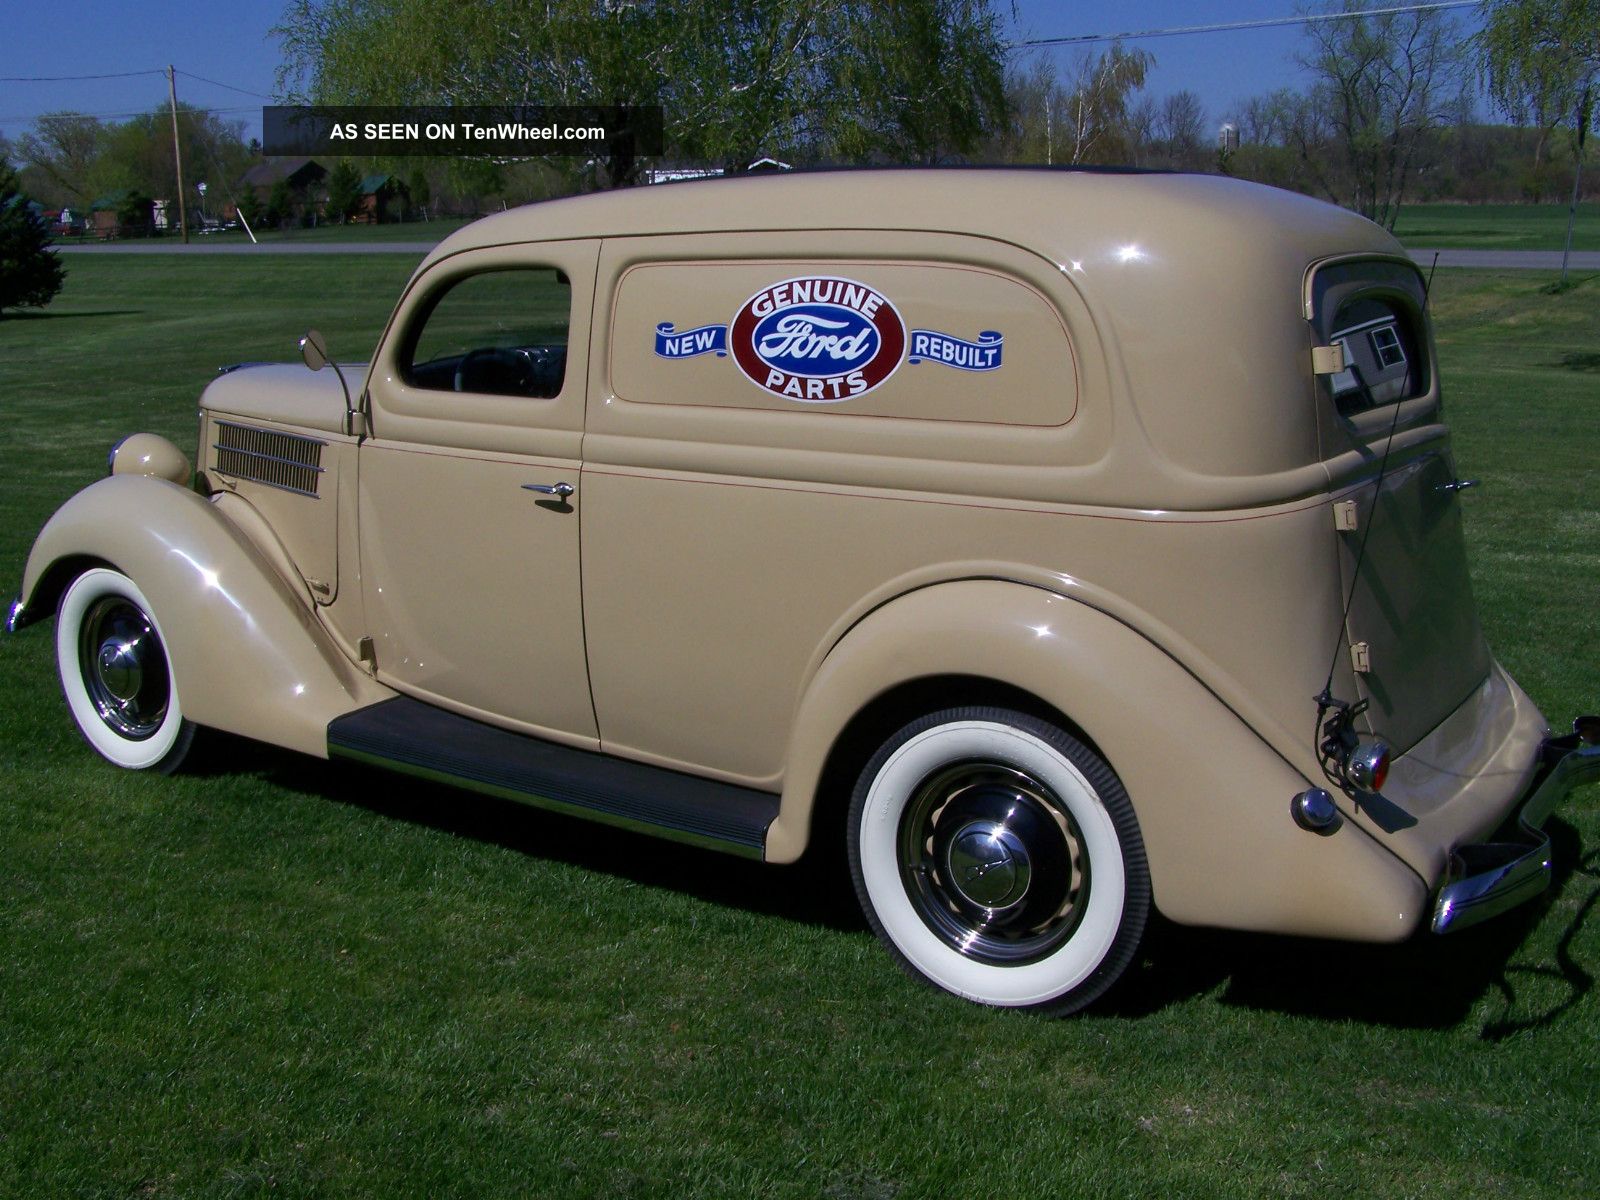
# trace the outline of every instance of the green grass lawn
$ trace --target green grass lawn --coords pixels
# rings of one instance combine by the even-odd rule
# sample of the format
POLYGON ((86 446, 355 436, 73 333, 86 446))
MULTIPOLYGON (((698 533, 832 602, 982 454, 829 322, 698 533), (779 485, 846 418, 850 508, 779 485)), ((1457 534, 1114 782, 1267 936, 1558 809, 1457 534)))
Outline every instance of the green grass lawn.
MULTIPOLYGON (((1395 234, 1410 247, 1424 248, 1519 250, 1562 250, 1566 234, 1568 206, 1564 204, 1481 205, 1435 204, 1407 205, 1396 222, 1395 234)), ((1600 250, 1600 203, 1589 202, 1580 204, 1573 229, 1573 250, 1600 250)))
MULTIPOLYGON (((919 987, 897 972, 824 867, 768 868, 617 833, 503 803, 215 737, 201 772, 170 779, 115 772, 84 747, 59 700, 49 623, 0 642, 0 1196, 728 1196, 867 1198, 970 1196, 1593 1196, 1600 1177, 1599 853, 1600 799, 1593 788, 1557 820, 1558 886, 1551 901, 1454 937, 1381 949, 1161 928, 1115 1002, 1063 1023, 977 1009, 919 987)), ((238 259, 80 256, 46 316, 0 322, 0 581, 9 597, 34 534, 59 502, 102 473, 106 446, 123 432, 152 428, 191 448, 195 395, 218 363, 294 356, 294 338, 316 324, 346 361, 367 355, 413 262, 408 256, 238 259)), ((1438 272, 1435 311, 1461 473, 1485 484, 1465 499, 1478 601, 1495 650, 1549 714, 1565 716, 1600 703, 1600 464, 1592 435, 1600 399, 1600 280, 1549 297, 1538 274, 1438 272)))

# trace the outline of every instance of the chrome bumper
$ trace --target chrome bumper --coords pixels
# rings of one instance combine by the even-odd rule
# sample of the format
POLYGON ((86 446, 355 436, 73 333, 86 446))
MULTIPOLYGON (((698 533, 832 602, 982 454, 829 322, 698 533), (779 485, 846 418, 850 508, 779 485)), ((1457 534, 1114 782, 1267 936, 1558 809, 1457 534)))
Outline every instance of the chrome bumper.
POLYGON ((1533 786, 1517 815, 1518 841, 1466 845, 1456 848, 1434 906, 1431 930, 1441 934, 1466 928, 1535 898, 1549 886, 1551 875, 1551 841, 1541 827, 1552 810, 1575 788, 1600 777, 1600 719, 1585 716, 1574 722, 1574 733, 1545 741, 1540 748, 1541 766, 1533 786))

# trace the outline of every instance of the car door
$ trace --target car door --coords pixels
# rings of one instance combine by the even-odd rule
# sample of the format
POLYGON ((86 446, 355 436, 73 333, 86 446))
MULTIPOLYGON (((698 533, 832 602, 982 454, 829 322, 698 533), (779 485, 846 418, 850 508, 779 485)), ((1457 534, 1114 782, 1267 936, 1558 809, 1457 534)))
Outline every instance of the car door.
POLYGON ((1425 316, 1424 284, 1411 264, 1359 259, 1322 266, 1311 279, 1318 340, 1343 347, 1344 369, 1330 376, 1322 399, 1325 442, 1335 498, 1356 506, 1338 533, 1342 594, 1348 598, 1347 636, 1360 699, 1367 701, 1369 726, 1398 753, 1406 751, 1462 704, 1488 676, 1493 661, 1476 616, 1463 534, 1459 480, 1440 413, 1440 392, 1425 316))
POLYGON ((598 243, 569 241, 475 250, 445 258, 414 284, 398 312, 369 378, 370 435, 361 447, 358 475, 362 586, 378 679, 403 692, 479 718, 572 742, 592 745, 597 737, 585 656, 579 571, 580 471, 590 313, 598 243))

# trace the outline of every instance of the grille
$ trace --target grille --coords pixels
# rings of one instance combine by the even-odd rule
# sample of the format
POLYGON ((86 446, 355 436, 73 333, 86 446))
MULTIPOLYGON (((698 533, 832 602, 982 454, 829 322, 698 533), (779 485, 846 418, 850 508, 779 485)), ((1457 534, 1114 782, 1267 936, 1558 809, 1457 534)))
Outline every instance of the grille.
POLYGON ((319 465, 324 441, 270 430, 218 421, 218 441, 213 445, 216 452, 215 469, 218 473, 313 497, 318 495, 318 478, 324 469, 319 465))

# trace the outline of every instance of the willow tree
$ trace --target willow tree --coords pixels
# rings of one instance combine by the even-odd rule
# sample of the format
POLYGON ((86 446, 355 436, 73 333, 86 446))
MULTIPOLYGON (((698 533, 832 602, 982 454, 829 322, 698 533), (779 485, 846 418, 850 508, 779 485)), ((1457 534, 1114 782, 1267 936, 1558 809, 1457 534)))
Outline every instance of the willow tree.
MULTIPOLYGON (((278 90, 291 100, 332 104, 631 105, 663 108, 667 152, 715 165, 741 166, 767 154, 925 159, 968 147, 1004 117, 1002 54, 998 20, 985 0, 671 0, 293 0, 277 32, 285 53, 278 90)), ((607 181, 615 187, 636 181, 642 165, 635 160, 607 163, 607 181)))
POLYGON ((1561 275, 1564 286, 1581 183, 1582 161, 1600 97, 1600 0, 1494 0, 1484 5, 1485 25, 1475 41, 1479 65, 1491 95, 1513 119, 1539 128, 1535 162, 1536 173, 1548 137, 1558 126, 1570 130, 1573 147, 1573 180, 1561 275))

